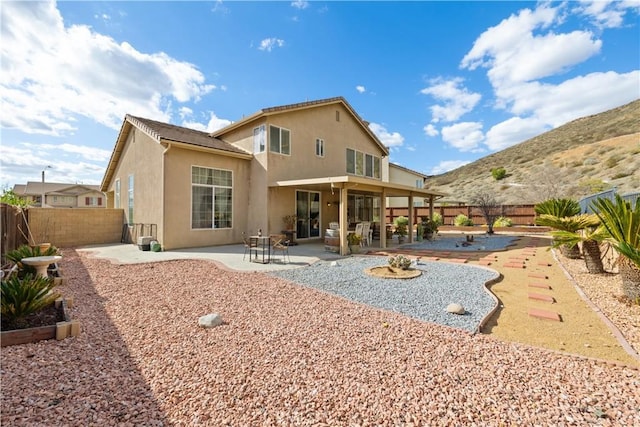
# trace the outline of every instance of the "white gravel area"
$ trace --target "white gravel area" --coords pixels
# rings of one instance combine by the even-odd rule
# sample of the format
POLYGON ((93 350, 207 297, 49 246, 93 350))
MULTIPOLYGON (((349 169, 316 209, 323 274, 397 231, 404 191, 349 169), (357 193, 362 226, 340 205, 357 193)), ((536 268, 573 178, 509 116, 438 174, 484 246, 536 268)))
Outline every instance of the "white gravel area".
POLYGON ((2 389, 1 424, 9 426, 126 426, 130 425, 215 426, 284 426, 571 425, 640 426, 640 372, 635 368, 560 354, 426 322, 357 303, 260 273, 237 273, 220 270, 210 261, 186 260, 119 266, 65 249, 61 265, 70 282, 60 290, 76 299, 73 317, 81 321, 83 330, 78 338, 3 348, 1 361, 2 389), (198 317, 211 312, 221 313, 226 324, 210 330, 197 327, 198 317))

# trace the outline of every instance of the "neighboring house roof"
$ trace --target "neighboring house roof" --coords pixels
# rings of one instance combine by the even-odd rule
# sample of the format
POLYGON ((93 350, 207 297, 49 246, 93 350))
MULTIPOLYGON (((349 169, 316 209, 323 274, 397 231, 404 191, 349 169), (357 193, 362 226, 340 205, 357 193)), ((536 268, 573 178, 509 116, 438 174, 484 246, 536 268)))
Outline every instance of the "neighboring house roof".
POLYGON ((333 104, 341 104, 349 111, 356 121, 363 129, 370 136, 387 156, 390 150, 382 143, 369 127, 369 123, 363 120, 343 97, 335 97, 324 99, 304 102, 279 106, 264 108, 257 112, 212 133, 212 137, 221 137, 230 131, 267 116, 289 112, 298 110, 307 109, 333 104))
MULTIPOLYGON (((44 192, 48 195, 76 196, 92 192, 101 192, 98 185, 60 183, 44 182, 44 192)), ((25 185, 18 184, 14 186, 14 192, 19 195, 41 195, 43 191, 43 183, 36 181, 30 181, 25 185)))
POLYGON ((431 175, 426 175, 420 172, 410 169, 394 163, 389 163, 389 167, 394 167, 412 174, 419 176, 423 178, 429 178, 430 176, 431 175))
POLYGON ((167 144, 176 143, 188 148, 209 150, 220 154, 240 157, 250 159, 253 155, 237 147, 224 141, 218 139, 205 132, 144 118, 134 116, 127 114, 124 119, 113 151, 100 187, 106 191, 111 180, 129 134, 131 130, 134 126, 139 129, 160 144, 167 144))

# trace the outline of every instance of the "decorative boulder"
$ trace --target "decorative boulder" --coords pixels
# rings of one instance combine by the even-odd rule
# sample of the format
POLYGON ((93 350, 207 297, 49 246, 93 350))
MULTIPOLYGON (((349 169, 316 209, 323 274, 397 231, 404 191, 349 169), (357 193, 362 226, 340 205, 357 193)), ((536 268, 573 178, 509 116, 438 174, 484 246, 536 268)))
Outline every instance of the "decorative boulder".
POLYGON ((198 322, 199 326, 206 328, 212 328, 220 325, 224 322, 223 321, 220 315, 216 313, 213 313, 200 317, 198 322))
POLYGON ((466 311, 463 306, 457 303, 452 303, 447 306, 446 311, 450 313, 462 315, 465 314, 466 311))

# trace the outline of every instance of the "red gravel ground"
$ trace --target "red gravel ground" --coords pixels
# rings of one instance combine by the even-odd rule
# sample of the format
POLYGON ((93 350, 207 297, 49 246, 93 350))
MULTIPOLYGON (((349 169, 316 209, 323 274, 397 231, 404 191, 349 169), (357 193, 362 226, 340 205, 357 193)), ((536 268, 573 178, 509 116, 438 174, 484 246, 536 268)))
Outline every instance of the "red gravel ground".
POLYGON ((65 249, 62 267, 70 283, 59 290, 76 299, 72 317, 81 321, 82 333, 76 338, 3 348, 1 361, 2 389, 1 421, 3 426, 108 426, 112 425, 241 426, 290 425, 294 426, 527 425, 640 425, 640 374, 637 369, 557 353, 422 322, 301 287, 258 273, 234 273, 221 270, 209 261, 185 261, 119 266, 65 249), (211 312, 221 313, 226 324, 210 330, 197 327, 198 317, 211 312))

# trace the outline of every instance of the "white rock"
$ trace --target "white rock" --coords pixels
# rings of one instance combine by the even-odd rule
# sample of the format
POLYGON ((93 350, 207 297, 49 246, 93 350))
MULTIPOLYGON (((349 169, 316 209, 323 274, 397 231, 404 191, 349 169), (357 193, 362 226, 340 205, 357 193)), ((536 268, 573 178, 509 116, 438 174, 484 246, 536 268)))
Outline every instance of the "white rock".
POLYGON ((211 313, 204 316, 200 317, 198 322, 199 326, 206 328, 212 328, 220 325, 224 322, 223 321, 220 315, 216 313, 211 313))
POLYGON ((465 314, 465 310, 463 306, 457 303, 451 303, 446 307, 447 312, 455 314, 461 314, 459 315, 465 314))
POLYGON ((337 261, 332 261, 330 265, 335 267, 336 266, 338 265, 337 261))

